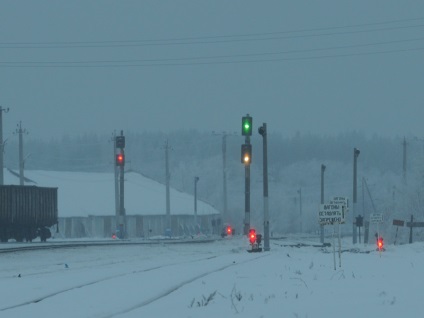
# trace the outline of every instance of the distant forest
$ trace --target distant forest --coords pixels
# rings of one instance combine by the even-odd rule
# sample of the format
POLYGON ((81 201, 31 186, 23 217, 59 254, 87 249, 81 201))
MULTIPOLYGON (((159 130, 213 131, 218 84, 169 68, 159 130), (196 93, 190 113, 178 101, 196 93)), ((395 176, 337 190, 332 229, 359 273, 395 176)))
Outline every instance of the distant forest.
MULTIPOLYGON (((333 196, 346 196, 352 199, 353 179, 353 151, 355 147, 361 151, 358 160, 358 213, 367 216, 375 211, 383 213, 389 218, 396 217, 406 219, 412 214, 424 222, 424 141, 410 136, 406 136, 406 177, 403 173, 404 157, 403 147, 404 137, 389 138, 376 136, 368 137, 360 133, 352 132, 330 137, 299 133, 289 138, 275 133, 268 133, 268 165, 271 230, 280 233, 318 230, 317 213, 320 201, 320 174, 321 164, 326 165, 324 190, 326 200, 333 196)), ((223 206, 223 133, 205 133, 192 130, 184 130, 167 134, 158 132, 126 133, 126 170, 132 170, 164 183, 165 179, 165 141, 170 145, 169 160, 172 187, 189 193, 194 193, 194 177, 199 176, 198 197, 221 210, 223 206)), ((25 170, 81 171, 90 172, 113 172, 114 163, 112 135, 85 134, 78 136, 66 136, 48 141, 36 140, 24 135, 25 170)), ((241 145, 245 139, 239 134, 226 136, 227 186, 229 215, 226 219, 238 229, 242 228, 244 212, 244 168, 241 162, 241 145)), ((262 223, 263 208, 262 175, 262 137, 256 133, 251 140, 253 149, 251 172, 251 200, 252 224, 260 227, 262 223)), ((5 150, 5 166, 18 171, 18 137, 8 141, 5 150)), ((391 232, 390 223, 386 222, 386 230, 391 232)))

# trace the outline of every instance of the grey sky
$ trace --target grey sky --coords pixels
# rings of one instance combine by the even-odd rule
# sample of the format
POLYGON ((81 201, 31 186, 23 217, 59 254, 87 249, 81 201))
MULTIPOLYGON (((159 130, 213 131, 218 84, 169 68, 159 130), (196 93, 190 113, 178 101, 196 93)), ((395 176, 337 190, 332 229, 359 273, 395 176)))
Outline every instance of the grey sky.
POLYGON ((255 129, 263 122, 267 122, 269 130, 291 135, 297 132, 306 133, 333 134, 354 130, 366 133, 388 136, 406 135, 423 136, 424 66, 424 1, 340 1, 193 1, 159 0, 145 1, 22 1, 2 0, 0 6, 0 105, 12 108, 4 117, 4 137, 13 131, 20 120, 33 137, 47 138, 86 133, 111 133, 114 129, 128 131, 171 131, 179 129, 197 129, 203 131, 240 131, 241 117, 249 112, 253 117, 255 129))

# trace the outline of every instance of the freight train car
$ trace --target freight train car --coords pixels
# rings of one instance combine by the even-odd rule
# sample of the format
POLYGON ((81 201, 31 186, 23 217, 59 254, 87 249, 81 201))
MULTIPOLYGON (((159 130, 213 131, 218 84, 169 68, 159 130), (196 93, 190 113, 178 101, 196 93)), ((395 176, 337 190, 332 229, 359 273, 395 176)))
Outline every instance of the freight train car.
POLYGON ((52 236, 49 228, 58 222, 58 203, 57 188, 51 188, 31 186, 4 185, 0 187, 0 242, 6 242, 12 238, 19 242, 25 240, 29 242, 39 236, 43 243, 52 236))

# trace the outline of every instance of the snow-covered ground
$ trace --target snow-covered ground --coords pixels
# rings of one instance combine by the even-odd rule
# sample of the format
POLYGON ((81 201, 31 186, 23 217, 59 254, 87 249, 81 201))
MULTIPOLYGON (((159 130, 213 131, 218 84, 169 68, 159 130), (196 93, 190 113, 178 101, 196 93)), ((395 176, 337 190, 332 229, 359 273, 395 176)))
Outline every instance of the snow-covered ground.
POLYGON ((271 240, 271 252, 247 253, 248 243, 246 237, 231 237, 206 244, 161 244, 107 247, 91 247, 59 250, 24 252, 0 254, 0 317, 62 317, 126 317, 306 317, 422 317, 421 303, 423 296, 421 292, 424 279, 424 243, 398 246, 386 246, 387 250, 381 253, 375 251, 375 245, 356 245, 353 251, 347 238, 344 242, 342 257, 342 265, 334 270, 332 248, 285 246, 298 240, 271 240))

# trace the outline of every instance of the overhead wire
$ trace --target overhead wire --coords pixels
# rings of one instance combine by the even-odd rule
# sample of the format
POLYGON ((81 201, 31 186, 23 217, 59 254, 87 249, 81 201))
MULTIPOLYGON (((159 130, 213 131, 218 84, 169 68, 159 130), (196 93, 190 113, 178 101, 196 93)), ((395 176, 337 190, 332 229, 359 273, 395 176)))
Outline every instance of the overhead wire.
MULTIPOLYGON (((189 61, 214 59, 233 58, 265 56, 270 56, 286 54, 316 52, 320 51, 337 50, 366 47, 391 44, 413 42, 424 40, 424 36, 419 38, 398 40, 358 44, 339 46, 335 46, 319 48, 290 50, 273 52, 252 53, 246 54, 232 54, 208 56, 198 56, 175 58, 149 59, 112 60, 96 60, 74 61, 33 61, 11 62, 0 62, 0 66, 4 66, 11 65, 9 66, 26 65, 31 66, 31 64, 42 66, 47 65, 51 65, 53 66, 58 65, 62 66, 67 65, 90 64, 134 63, 159 62, 189 61)), ((417 48, 420 50, 423 48, 417 48)))
POLYGON ((0 62, 0 68, 109 68, 132 67, 142 67, 165 66, 172 66, 207 65, 230 64, 237 64, 254 63, 267 62, 290 61, 312 60, 323 59, 347 57, 360 56, 406 52, 419 51, 424 50, 424 47, 417 47, 415 48, 401 49, 383 50, 371 52, 349 53, 302 57, 293 57, 265 59, 223 61, 197 62, 176 63, 172 63, 128 64, 104 64, 68 65, 60 64, 54 65, 36 64, 24 65, 14 64, 16 65, 2 64, 5 62, 0 62))
POLYGON ((140 46, 159 45, 167 45, 208 44, 243 41, 257 41, 281 39, 326 36, 371 32, 424 27, 424 24, 400 26, 396 26, 384 28, 357 30, 341 32, 323 33, 300 35, 296 35, 285 37, 274 37, 277 35, 310 32, 318 32, 332 30, 362 27, 424 20, 424 18, 411 18, 413 19, 394 20, 379 22, 351 25, 304 29, 284 31, 255 33, 227 35, 204 36, 192 37, 185 37, 161 39, 129 40, 82 41, 62 41, 40 42, 0 42, 0 49, 31 48, 69 48, 112 47, 140 46), (217 41, 204 41, 209 39, 228 39, 217 41), (243 38, 254 37, 251 39, 245 39, 243 38), (273 36, 263 38, 265 36, 273 36))
MULTIPOLYGON (((297 49, 281 51, 234 54, 221 54, 202 56, 191 56, 166 58, 134 59, 114 60, 116 59, 67 61, 0 61, 0 68, 100 68, 177 66, 231 64, 310 60, 372 55, 419 51, 424 50, 421 46, 415 47, 387 48, 370 51, 333 53, 318 55, 296 56, 286 56, 292 54, 304 54, 308 53, 365 48, 376 46, 385 46, 393 44, 402 44, 423 41, 423 37, 354 44, 302 49, 297 49)), ((317 32, 350 28, 367 27, 424 20, 424 18, 413 18, 411 19, 395 20, 371 23, 300 30, 258 33, 196 37, 189 37, 149 40, 128 41, 124 40, 120 41, 54 42, 0 42, 0 49, 11 48, 10 44, 17 45, 12 47, 17 49, 34 48, 55 48, 116 47, 158 45, 201 44, 211 44, 229 42, 270 40, 309 37, 340 35, 411 28, 422 28, 424 24, 395 26, 338 32, 305 34, 284 36, 273 36, 284 34, 292 34, 302 32, 317 32)))

